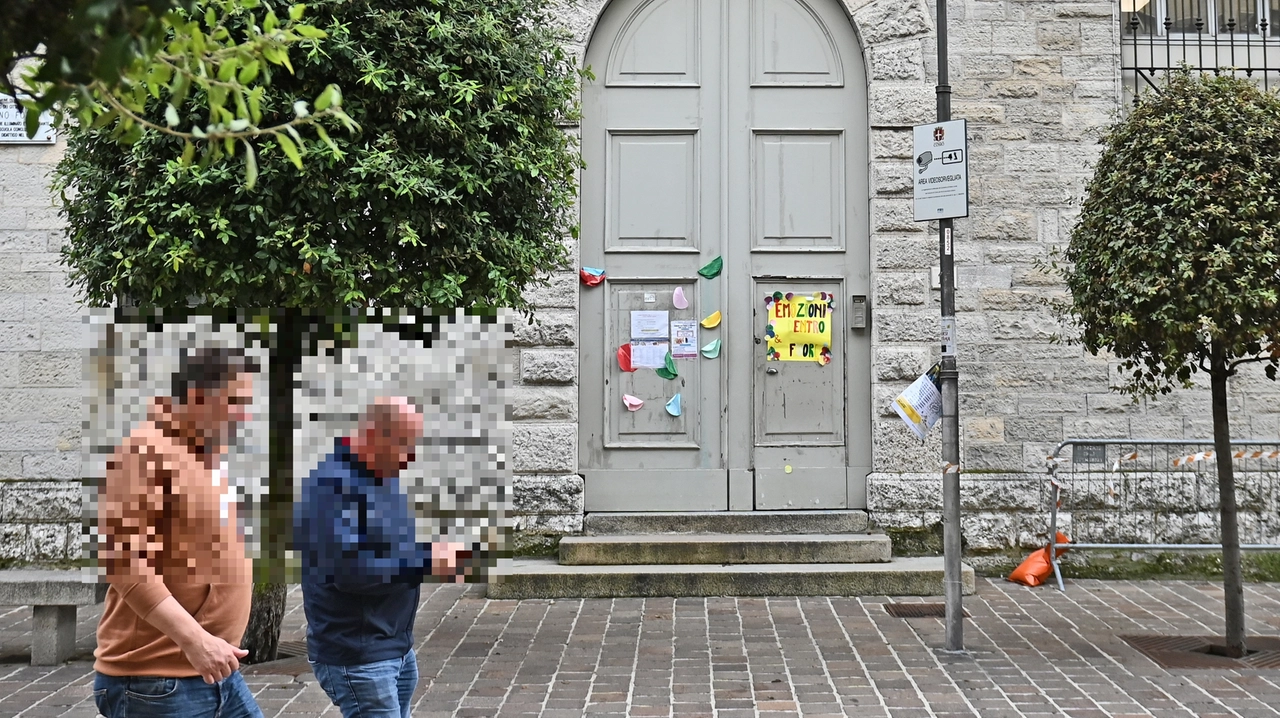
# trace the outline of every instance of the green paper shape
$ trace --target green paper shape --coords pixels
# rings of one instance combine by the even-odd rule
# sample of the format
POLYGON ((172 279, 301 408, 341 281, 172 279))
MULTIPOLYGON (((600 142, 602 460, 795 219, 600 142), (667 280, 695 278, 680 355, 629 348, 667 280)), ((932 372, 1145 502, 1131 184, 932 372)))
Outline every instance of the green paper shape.
POLYGON ((656 369, 655 372, 661 377, 668 380, 677 378, 678 374, 674 358, 669 351, 664 358, 665 367, 656 369))
POLYGON ((698 274, 705 278, 710 279, 717 277, 721 272, 723 268, 723 257, 717 257, 702 268, 698 270, 698 274))
POLYGON ((721 347, 721 339, 717 339, 704 346, 701 350, 702 355, 707 358, 712 359, 717 358, 719 355, 721 347))

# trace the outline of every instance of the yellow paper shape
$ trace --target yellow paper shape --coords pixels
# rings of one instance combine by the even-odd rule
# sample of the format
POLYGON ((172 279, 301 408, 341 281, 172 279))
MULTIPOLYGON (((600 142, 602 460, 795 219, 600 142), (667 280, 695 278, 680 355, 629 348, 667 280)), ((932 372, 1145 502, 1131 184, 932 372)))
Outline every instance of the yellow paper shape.
POLYGON ((702 326, 709 329, 717 327, 721 323, 722 315, 720 311, 716 311, 700 322, 702 326))

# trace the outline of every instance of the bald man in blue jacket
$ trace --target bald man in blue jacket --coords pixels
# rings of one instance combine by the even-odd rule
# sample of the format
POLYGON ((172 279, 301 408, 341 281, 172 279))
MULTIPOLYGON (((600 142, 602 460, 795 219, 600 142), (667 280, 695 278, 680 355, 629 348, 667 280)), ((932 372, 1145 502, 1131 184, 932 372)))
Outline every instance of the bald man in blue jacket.
POLYGON ((317 680, 345 718, 410 718, 410 702, 419 677, 413 646, 413 624, 420 597, 420 585, 427 574, 459 580, 466 555, 459 543, 418 543, 407 499, 398 483, 398 475, 415 459, 415 447, 423 432, 423 417, 416 407, 404 397, 381 398, 368 409, 354 437, 336 439, 334 451, 312 473, 303 485, 301 506, 295 517, 296 544, 302 555, 304 609, 307 620, 308 657, 317 680))

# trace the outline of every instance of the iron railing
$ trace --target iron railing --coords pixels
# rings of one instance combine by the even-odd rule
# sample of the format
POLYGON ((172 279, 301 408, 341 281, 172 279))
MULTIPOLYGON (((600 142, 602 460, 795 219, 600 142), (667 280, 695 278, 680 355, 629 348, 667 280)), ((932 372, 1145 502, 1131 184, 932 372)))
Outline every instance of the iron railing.
POLYGON ((1126 92, 1135 105, 1144 91, 1158 90, 1168 73, 1185 65, 1193 71, 1234 74, 1257 81, 1264 90, 1280 88, 1280 0, 1121 0, 1121 66, 1126 92))
MULTIPOLYGON (((1068 439, 1057 446, 1048 460, 1048 478, 1043 495, 1049 510, 1048 547, 1059 590, 1064 587, 1056 551, 1062 549, 1181 551, 1220 550, 1219 493, 1213 440, 1129 439, 1068 439), (1061 529, 1072 542, 1057 543, 1056 534, 1061 529)), ((1280 550, 1280 439, 1231 441, 1242 550, 1280 550)))

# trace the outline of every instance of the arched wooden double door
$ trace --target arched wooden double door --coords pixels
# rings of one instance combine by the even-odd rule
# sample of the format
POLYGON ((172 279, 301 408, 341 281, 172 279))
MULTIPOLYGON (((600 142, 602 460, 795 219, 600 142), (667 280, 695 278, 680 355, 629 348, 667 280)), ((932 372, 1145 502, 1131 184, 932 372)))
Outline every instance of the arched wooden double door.
POLYGON ((850 297, 870 294, 866 79, 859 41, 838 0, 614 0, 600 19, 586 57, 595 79, 584 84, 581 265, 606 269, 606 283, 581 289, 580 456, 588 511, 690 511, 857 508, 865 505, 865 478, 871 467, 870 334, 850 327, 850 297), (830 363, 766 361, 766 294, 833 295, 830 363), (665 378, 651 367, 622 372, 615 352, 632 342, 633 363, 652 363, 652 354, 683 345, 672 336, 718 311, 724 319, 716 328, 697 327, 697 357, 675 359, 677 378, 665 378), (723 272, 709 280, 697 272, 720 257, 723 272), (721 351, 712 359, 700 351, 718 339, 721 351), (681 310, 674 290, 681 289, 689 305, 681 310), (680 413, 669 406, 679 393, 680 413))

